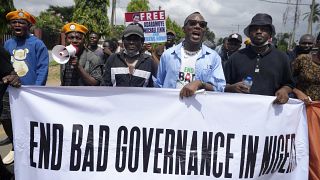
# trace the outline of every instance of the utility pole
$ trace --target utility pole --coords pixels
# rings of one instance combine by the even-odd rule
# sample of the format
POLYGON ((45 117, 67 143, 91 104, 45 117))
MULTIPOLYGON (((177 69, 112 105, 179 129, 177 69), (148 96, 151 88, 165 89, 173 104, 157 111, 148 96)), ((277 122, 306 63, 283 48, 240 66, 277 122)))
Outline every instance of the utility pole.
MULTIPOLYGON (((237 33, 241 32, 240 31, 240 27, 245 27, 247 25, 235 24, 230 25, 232 26, 236 26, 237 28, 237 33)), ((232 32, 233 32, 233 31, 232 30, 232 32)))
POLYGON ((315 4, 315 0, 312 0, 312 3, 310 7, 311 7, 311 11, 308 19, 308 28, 307 32, 308 34, 312 34, 312 29, 313 19, 315 4))
POLYGON ((299 1, 301 0, 296 0, 295 11, 294 17, 294 21, 292 33, 289 43, 289 47, 293 47, 292 46, 295 40, 295 35, 296 29, 299 19, 299 1))
POLYGON ((116 4, 116 0, 112 0, 112 6, 111 21, 111 27, 115 26, 114 25, 115 18, 116 4))

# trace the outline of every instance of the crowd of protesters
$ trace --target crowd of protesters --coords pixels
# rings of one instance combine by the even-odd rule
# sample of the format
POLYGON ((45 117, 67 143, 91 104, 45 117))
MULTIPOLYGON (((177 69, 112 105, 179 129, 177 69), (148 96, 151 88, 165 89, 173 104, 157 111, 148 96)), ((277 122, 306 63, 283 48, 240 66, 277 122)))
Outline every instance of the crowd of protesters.
MULTIPOLYGON (((104 41, 101 48, 98 44, 101 35, 95 32, 91 32, 83 25, 73 22, 66 24, 62 27, 62 32, 66 34, 66 45, 76 46, 76 54, 70 58, 69 62, 61 66, 61 86, 107 86, 171 88, 180 89, 180 98, 192 96, 200 89, 211 91, 255 94, 271 96, 276 96, 273 103, 280 104, 287 103, 289 96, 297 98, 308 104, 320 100, 320 34, 315 38, 309 34, 303 35, 296 48, 292 51, 285 53, 278 50, 271 40, 276 35, 276 30, 272 22, 272 18, 269 14, 260 13, 256 14, 244 30, 244 34, 248 37, 245 41, 246 47, 241 49, 243 40, 240 34, 234 33, 224 39, 222 44, 216 48, 213 43, 204 41, 204 35, 208 23, 200 12, 194 12, 187 16, 183 25, 183 29, 185 36, 179 43, 176 37, 176 33, 170 30, 167 31, 167 41, 162 45, 155 47, 151 44, 145 43, 143 27, 138 23, 129 24, 125 29, 120 41, 113 39, 104 41), (242 81, 247 77, 251 77, 253 82, 250 87, 242 81), (85 44, 86 36, 89 44, 85 44)), ((49 59, 47 49, 43 42, 30 34, 30 28, 35 22, 35 18, 27 12, 22 10, 18 10, 8 13, 6 17, 13 33, 14 37, 8 40, 0 50, 1 54, 0 76, 3 82, 1 86, 1 96, 3 104, 3 110, 1 118, 5 131, 9 138, 9 142, 13 142, 9 102, 5 87, 9 84, 17 88, 21 85, 45 85, 47 79, 49 59)), ((9 179, 13 176, 3 164, 11 164, 14 160, 14 149, 0 162, 0 179, 9 179)), ((0 142, 1 145, 8 142, 0 142)))

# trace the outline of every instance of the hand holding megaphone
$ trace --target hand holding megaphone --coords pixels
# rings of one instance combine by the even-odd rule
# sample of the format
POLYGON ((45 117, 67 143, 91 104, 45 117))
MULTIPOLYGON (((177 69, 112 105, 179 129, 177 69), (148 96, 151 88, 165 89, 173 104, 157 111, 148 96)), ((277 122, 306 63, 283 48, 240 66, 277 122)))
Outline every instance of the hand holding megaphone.
POLYGON ((72 45, 65 46, 61 45, 56 45, 52 50, 52 56, 55 61, 60 64, 64 64, 68 62, 69 61, 71 57, 75 57, 76 53, 78 52, 78 48, 72 45))

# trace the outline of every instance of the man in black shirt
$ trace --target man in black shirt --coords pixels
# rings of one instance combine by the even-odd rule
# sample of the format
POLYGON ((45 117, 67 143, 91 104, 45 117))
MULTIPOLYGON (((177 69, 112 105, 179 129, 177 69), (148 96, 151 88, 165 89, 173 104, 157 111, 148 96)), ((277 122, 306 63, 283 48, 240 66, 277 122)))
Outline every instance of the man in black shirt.
POLYGON ((227 92, 247 93, 274 96, 276 96, 275 103, 282 104, 286 103, 289 98, 288 94, 293 91, 294 83, 287 55, 281 52, 269 44, 268 41, 271 37, 275 35, 275 29, 272 23, 272 17, 267 14, 258 14, 253 17, 250 25, 245 28, 244 33, 251 39, 251 45, 237 52, 231 57, 227 63, 225 72, 226 78, 228 84, 224 90, 227 92), (253 77, 253 82, 252 87, 246 86, 242 80, 248 76, 253 77))
MULTIPOLYGON (((21 83, 18 76, 13 69, 11 62, 10 63, 11 56, 1 45, 0 48, 0 55, 1 59, 0 64, 0 77, 2 82, 0 84, 0 97, 1 101, 0 106, 0 115, 2 111, 2 98, 5 92, 8 85, 9 84, 15 87, 20 87, 21 85, 21 83)), ((6 168, 2 161, 1 155, 0 157, 0 179, 7 180, 8 180, 13 176, 6 168)))
POLYGON ((153 87, 152 75, 156 76, 155 75, 156 70, 152 60, 150 56, 142 52, 142 48, 144 41, 144 36, 142 24, 134 23, 129 25, 124 29, 122 40, 124 44, 124 50, 118 53, 112 54, 108 59, 105 66, 105 72, 104 72, 102 85, 106 86, 129 87, 153 87))

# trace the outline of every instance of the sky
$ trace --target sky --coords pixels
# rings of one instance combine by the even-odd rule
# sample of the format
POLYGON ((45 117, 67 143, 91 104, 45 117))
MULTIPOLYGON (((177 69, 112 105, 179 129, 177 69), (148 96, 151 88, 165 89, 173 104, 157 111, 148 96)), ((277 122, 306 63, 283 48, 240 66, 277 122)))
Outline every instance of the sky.
MULTIPOLYGON (((165 10, 166 16, 168 16, 179 24, 182 25, 185 18, 191 13, 196 11, 200 12, 208 23, 208 27, 216 34, 216 38, 225 37, 233 33, 239 33, 244 37, 243 30, 250 22, 253 16, 258 13, 269 13, 273 18, 273 23, 275 26, 277 33, 284 32, 288 32, 292 31, 293 27, 294 12, 295 6, 282 4, 271 3, 260 0, 149 0, 151 10, 158 10, 160 5, 162 10, 165 10), (283 15, 287 7, 289 7, 288 19, 286 24, 283 24, 283 15)), ((14 0, 14 4, 17 9, 23 9, 36 16, 42 11, 46 10, 50 5, 69 6, 74 5, 74 0, 14 0)), ((299 37, 307 32, 307 19, 303 21, 304 13, 310 11, 309 5, 299 5, 300 16, 299 23, 296 32, 296 41, 299 37)), ((116 24, 124 24, 124 15, 127 4, 131 0, 117 0, 116 9, 116 24)), ((301 0, 300 4, 311 4, 311 0, 301 0)), ((319 32, 320 28, 314 27, 313 33, 319 32)), ((111 18, 111 7, 108 11, 108 17, 111 18)), ((272 0, 270 1, 285 2, 288 0, 272 0)), ((317 3, 320 3, 320 0, 316 0, 317 3)), ((290 0, 294 3, 296 0, 290 0)))

